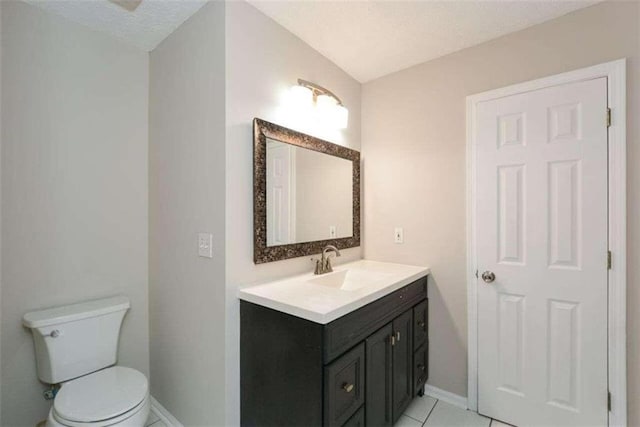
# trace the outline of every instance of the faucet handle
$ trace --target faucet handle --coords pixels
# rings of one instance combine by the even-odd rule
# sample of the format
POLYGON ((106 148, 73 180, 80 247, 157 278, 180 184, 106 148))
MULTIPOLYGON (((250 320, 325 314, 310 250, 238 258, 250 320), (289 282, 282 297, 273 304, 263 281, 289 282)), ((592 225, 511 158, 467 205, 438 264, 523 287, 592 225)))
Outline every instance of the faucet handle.
POLYGON ((314 274, 317 275, 322 274, 323 264, 322 260, 320 259, 315 259, 315 267, 314 274))

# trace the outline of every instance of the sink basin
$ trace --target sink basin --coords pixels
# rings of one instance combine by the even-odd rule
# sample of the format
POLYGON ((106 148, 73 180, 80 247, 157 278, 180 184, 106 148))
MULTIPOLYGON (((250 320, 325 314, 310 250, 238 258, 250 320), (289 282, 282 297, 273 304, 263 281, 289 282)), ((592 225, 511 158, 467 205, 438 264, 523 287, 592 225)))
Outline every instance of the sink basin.
POLYGON ((309 283, 347 291, 356 291, 381 279, 380 275, 365 271, 359 270, 344 270, 322 275, 309 280, 309 283))
POLYGON ((327 324, 339 318, 429 274, 430 270, 426 267, 381 262, 369 260, 359 260, 336 266, 334 272, 321 275, 305 274, 246 287, 239 289, 239 299, 321 324, 327 324))

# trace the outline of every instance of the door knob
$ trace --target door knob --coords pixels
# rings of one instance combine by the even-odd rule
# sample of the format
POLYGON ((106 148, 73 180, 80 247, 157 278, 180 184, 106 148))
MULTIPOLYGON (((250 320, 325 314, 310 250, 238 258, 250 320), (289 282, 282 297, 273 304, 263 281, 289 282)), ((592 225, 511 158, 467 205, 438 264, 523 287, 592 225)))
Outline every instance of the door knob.
POLYGON ((484 282, 489 283, 490 283, 494 282, 495 278, 495 274, 493 272, 489 271, 484 271, 481 276, 484 282))

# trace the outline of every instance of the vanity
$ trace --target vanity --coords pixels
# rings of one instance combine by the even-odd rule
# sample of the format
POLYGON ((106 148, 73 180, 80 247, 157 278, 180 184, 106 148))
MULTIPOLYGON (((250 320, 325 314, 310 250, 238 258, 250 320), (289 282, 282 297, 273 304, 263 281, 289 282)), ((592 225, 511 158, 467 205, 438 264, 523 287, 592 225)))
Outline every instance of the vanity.
POLYGON ((305 275, 242 289, 239 294, 241 303, 241 425, 249 426, 391 426, 402 414, 415 396, 422 395, 428 375, 428 331, 427 268, 362 260, 340 266, 332 273, 321 276, 305 275))
POLYGON ((360 246, 360 153, 256 118, 254 124, 254 262, 258 264, 296 257, 314 256, 308 273, 266 283, 242 287, 239 291, 240 313, 241 425, 246 426, 392 426, 404 412, 415 396, 423 394, 428 375, 428 309, 427 288, 429 268, 366 260, 361 260, 331 267, 331 255, 340 256, 340 249, 360 246))

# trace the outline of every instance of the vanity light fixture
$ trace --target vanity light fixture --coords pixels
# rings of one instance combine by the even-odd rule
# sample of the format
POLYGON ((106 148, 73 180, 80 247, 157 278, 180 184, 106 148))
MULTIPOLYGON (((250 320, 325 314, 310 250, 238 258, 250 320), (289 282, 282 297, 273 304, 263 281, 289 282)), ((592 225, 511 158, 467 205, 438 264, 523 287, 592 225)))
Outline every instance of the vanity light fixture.
POLYGON ((318 119, 329 126, 334 128, 341 129, 347 128, 348 120, 348 110, 334 93, 327 89, 314 83, 302 79, 298 79, 298 84, 291 88, 291 95, 296 105, 302 109, 315 109, 318 119))

